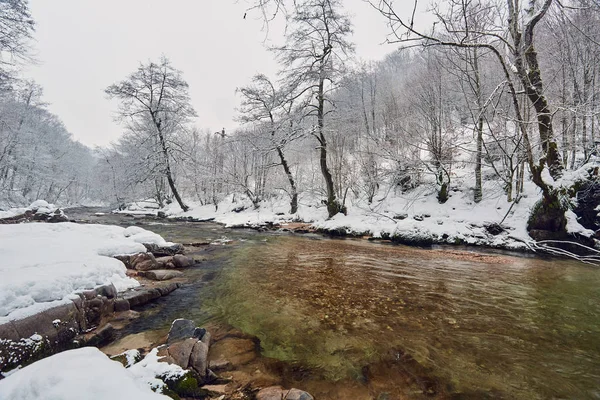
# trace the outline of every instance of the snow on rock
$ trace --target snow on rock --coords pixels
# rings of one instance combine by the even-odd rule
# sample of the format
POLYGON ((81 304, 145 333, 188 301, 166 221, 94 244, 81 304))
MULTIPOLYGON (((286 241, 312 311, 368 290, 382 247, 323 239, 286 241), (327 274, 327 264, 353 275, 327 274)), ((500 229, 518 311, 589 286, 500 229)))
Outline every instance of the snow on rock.
POLYGON ((118 399, 137 400, 169 400, 167 396, 154 393, 148 385, 141 381, 138 375, 123 367, 119 362, 113 361, 93 346, 79 349, 66 351, 41 360, 17 371, 0 381, 0 399, 23 400, 79 400, 83 399, 94 400, 118 399))
POLYGON ((161 357, 158 356, 158 349, 154 348, 139 362, 134 364, 127 369, 136 379, 138 381, 146 384, 154 390, 161 391, 165 384, 162 379, 172 379, 181 377, 188 372, 176 364, 169 364, 165 362, 160 362, 161 357))
POLYGON ((102 225, 84 225, 69 223, 46 224, 42 223, 0 225, 0 252, 2 259, 0 266, 0 325, 11 320, 21 319, 59 305, 69 303, 77 292, 112 283, 120 291, 139 285, 137 281, 126 276, 126 269, 123 263, 111 257, 123 254, 131 254, 147 251, 142 243, 148 241, 162 245, 169 245, 160 236, 140 228, 128 231, 123 227, 102 225))
POLYGON ((572 210, 568 210, 564 213, 567 221, 566 229, 568 233, 573 234, 579 234, 585 237, 592 237, 595 233, 593 230, 587 229, 580 224, 577 220, 576 214, 572 210))

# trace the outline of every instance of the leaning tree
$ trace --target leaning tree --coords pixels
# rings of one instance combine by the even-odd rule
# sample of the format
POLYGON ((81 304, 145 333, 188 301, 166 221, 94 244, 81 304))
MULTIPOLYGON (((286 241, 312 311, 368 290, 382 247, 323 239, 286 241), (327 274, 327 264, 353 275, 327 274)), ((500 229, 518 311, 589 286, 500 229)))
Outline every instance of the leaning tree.
POLYGON ((140 65, 136 71, 129 75, 126 79, 108 87, 105 91, 108 96, 120 101, 118 111, 118 120, 125 124, 127 129, 139 132, 143 130, 148 140, 156 142, 162 171, 167 180, 173 195, 182 209, 187 212, 188 208, 184 203, 176 187, 172 170, 173 154, 178 148, 176 141, 177 133, 185 129, 188 121, 197 115, 190 103, 190 98, 188 92, 188 84, 183 80, 182 73, 173 67, 168 59, 164 56, 157 62, 150 62, 140 65))

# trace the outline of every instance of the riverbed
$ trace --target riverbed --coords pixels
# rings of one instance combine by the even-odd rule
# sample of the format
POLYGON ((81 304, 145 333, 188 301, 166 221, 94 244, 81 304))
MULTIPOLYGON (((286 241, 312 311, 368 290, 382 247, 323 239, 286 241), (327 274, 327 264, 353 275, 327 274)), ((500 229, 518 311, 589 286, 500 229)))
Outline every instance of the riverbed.
POLYGON ((297 235, 284 232, 259 232, 239 229, 231 230, 215 224, 156 220, 151 218, 94 214, 89 210, 76 210, 70 216, 91 222, 125 225, 136 224, 160 234, 168 240, 194 245, 186 248, 191 255, 205 259, 201 266, 186 271, 187 285, 147 309, 121 334, 130 334, 148 330, 165 331, 174 318, 191 318, 199 325, 226 324, 259 338, 264 359, 276 359, 290 366, 280 371, 284 383, 309 391, 318 399, 493 398, 520 399, 573 398, 600 398, 600 269, 575 262, 453 247, 424 249, 353 239, 332 239, 317 235, 297 235))

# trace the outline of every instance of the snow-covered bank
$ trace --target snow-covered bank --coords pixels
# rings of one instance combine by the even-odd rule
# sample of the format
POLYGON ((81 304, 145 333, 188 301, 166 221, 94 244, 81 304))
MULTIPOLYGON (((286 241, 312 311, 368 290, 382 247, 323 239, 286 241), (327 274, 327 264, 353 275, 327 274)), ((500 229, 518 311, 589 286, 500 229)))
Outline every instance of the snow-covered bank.
MULTIPOLYGON (((113 361, 97 349, 92 347, 81 348, 81 349, 66 351, 41 360, 15 372, 0 382, 0 399, 23 400, 41 400, 45 399, 76 400, 84 399, 95 400, 117 399, 136 400, 152 400, 169 399, 169 397, 155 393, 151 389, 147 377, 148 373, 154 378, 155 371, 143 363, 133 371, 124 368, 119 362, 113 361)), ((161 367, 171 367, 162 362, 161 367)))
POLYGON ((527 246, 522 242, 531 240, 525 228, 531 209, 539 198, 534 184, 527 184, 519 204, 508 203, 502 193, 486 197, 479 203, 473 203, 471 191, 453 191, 447 203, 439 204, 435 196, 435 191, 428 187, 420 187, 409 193, 376 197, 372 204, 362 201, 356 201, 347 205, 347 215, 339 214, 328 220, 326 207, 315 198, 302 197, 298 212, 293 215, 289 214, 289 202, 284 198, 261 202, 259 209, 254 209, 251 202, 243 196, 237 196, 234 203, 232 195, 219 203, 217 208, 213 205, 200 205, 189 202, 191 209, 184 213, 173 203, 163 211, 171 218, 191 218, 197 220, 211 220, 229 227, 256 227, 274 224, 284 227, 290 222, 308 222, 312 228, 321 231, 347 235, 366 235, 378 238, 393 238, 401 242, 418 244, 425 243, 470 244, 512 249, 521 249, 527 246), (502 221, 503 232, 494 232, 489 227, 502 221))
POLYGON ((3 257, 0 269, 0 325, 11 320, 21 319, 56 306, 69 303, 75 297, 75 293, 112 283, 120 291, 139 285, 137 281, 126 276, 126 269, 122 261, 111 258, 116 255, 131 254, 147 251, 142 243, 154 243, 160 245, 170 245, 161 236, 137 227, 124 228, 115 226, 97 225, 82 225, 71 223, 46 224, 42 223, 0 225, 0 253, 3 257))
MULTIPOLYGON (((527 242, 532 240, 526 228, 531 209, 540 198, 539 189, 532 183, 527 181, 519 203, 508 203, 502 190, 490 190, 480 203, 472 201, 472 192, 466 184, 458 185, 450 194, 449 200, 442 205, 437 201, 435 187, 424 185, 404 194, 382 193, 370 205, 365 201, 355 201, 347 204, 347 215, 339 214, 328 220, 326 207, 318 199, 305 196, 301 199, 298 212, 293 215, 289 214, 289 201, 285 198, 278 198, 260 203, 260 207, 255 209, 249 199, 241 195, 229 196, 219 203, 217 208, 213 205, 202 205, 187 202, 191 209, 185 213, 174 203, 163 210, 170 218, 190 218, 196 220, 211 220, 229 227, 256 227, 268 225, 277 225, 284 228, 288 222, 306 222, 313 229, 338 235, 371 236, 375 238, 389 239, 408 244, 465 244, 517 250, 527 249, 527 242)), ((567 229, 571 233, 594 233, 582 227, 572 213, 567 229)))

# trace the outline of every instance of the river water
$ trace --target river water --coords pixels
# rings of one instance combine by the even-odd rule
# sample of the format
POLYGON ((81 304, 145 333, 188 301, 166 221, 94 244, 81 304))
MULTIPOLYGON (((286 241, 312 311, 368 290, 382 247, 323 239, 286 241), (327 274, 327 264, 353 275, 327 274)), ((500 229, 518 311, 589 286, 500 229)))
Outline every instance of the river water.
POLYGON ((201 267, 186 271, 190 283, 167 297, 148 316, 131 324, 130 331, 165 328, 177 317, 194 319, 198 324, 225 323, 261 339, 262 355, 287 362, 293 369, 285 382, 309 391, 318 399, 502 398, 511 399, 600 399, 600 269, 571 261, 545 259, 454 248, 422 249, 350 239, 342 240, 313 236, 226 229, 215 224, 157 221, 127 217, 103 216, 86 218, 95 222, 129 225, 134 223, 163 235, 168 240, 188 243, 210 241, 213 245, 188 247, 193 255, 207 257, 201 267))

